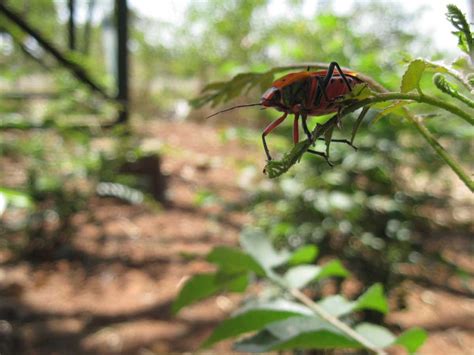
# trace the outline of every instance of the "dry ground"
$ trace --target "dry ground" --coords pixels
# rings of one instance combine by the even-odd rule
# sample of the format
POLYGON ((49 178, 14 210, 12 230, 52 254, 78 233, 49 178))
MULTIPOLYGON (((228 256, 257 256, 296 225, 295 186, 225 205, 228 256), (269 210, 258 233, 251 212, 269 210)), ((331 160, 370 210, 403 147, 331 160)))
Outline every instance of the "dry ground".
MULTIPOLYGON (((259 172, 263 163, 261 151, 253 155, 248 148, 237 142, 223 143, 214 128, 193 123, 159 122, 148 128, 148 135, 163 137, 162 132, 167 132, 164 142, 170 146, 180 147, 178 151, 164 156, 163 169, 169 176, 169 193, 174 203, 170 208, 161 210, 140 206, 130 206, 113 199, 95 198, 89 202, 88 210, 74 216, 75 233, 70 248, 64 251, 65 257, 55 261, 36 263, 25 261, 0 264, 0 321, 0 342, 14 354, 146 354, 196 351, 199 343, 209 334, 213 327, 238 305, 239 296, 220 296, 186 309, 176 317, 171 314, 170 305, 183 282, 189 275, 208 270, 209 265, 195 256, 205 255, 214 245, 236 245, 239 232, 243 225, 251 221, 251 217, 236 209, 226 210, 226 205, 245 205, 247 194, 239 187, 237 167, 239 161, 253 161, 259 172), (196 204, 196 194, 201 191, 211 191, 222 203, 200 206, 196 204)), ((430 332, 430 337, 419 354, 436 355, 474 354, 474 301, 464 295, 451 293, 441 287, 423 287, 414 283, 409 285, 408 310, 390 314, 389 321, 404 328, 415 325, 423 327, 430 332)), ((212 353, 230 353, 230 342, 215 345, 212 353)))

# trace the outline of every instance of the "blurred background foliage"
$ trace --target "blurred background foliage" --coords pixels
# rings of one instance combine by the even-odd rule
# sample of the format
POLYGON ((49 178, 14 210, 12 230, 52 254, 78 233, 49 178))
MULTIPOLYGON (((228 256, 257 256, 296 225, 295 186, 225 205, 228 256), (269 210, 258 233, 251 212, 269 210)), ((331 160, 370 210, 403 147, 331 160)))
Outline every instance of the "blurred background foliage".
MULTIPOLYGON (((269 182, 255 166, 244 165, 241 169, 241 185, 250 191, 248 209, 254 216, 255 223, 279 244, 296 248, 304 244, 318 244, 322 256, 336 255, 349 264, 364 283, 382 282, 389 290, 403 279, 399 267, 401 263, 422 263, 428 270, 434 261, 449 264, 442 255, 431 256, 423 251, 424 238, 469 232, 471 214, 467 212, 469 201, 464 188, 402 119, 389 116, 374 124, 364 125, 357 138, 358 152, 348 147, 332 145, 332 159, 338 164, 330 170, 321 159, 307 157, 291 172, 277 181, 269 182)), ((212 110, 208 107, 192 111, 188 103, 208 82, 226 80, 239 73, 249 71, 261 72, 283 64, 338 61, 342 65, 371 76, 390 89, 398 89, 405 60, 419 56, 435 60, 444 58, 444 54, 434 48, 430 34, 417 31, 417 13, 407 13, 395 2, 356 2, 349 12, 339 13, 326 1, 319 1, 313 17, 307 15, 304 1, 292 0, 280 2, 292 11, 284 18, 266 16, 277 2, 268 0, 210 0, 190 2, 182 21, 176 24, 131 13, 132 126, 139 131, 150 119, 202 120, 212 110)), ((44 240, 52 239, 47 248, 57 250, 67 232, 69 218, 85 204, 100 182, 120 183, 133 189, 143 187, 136 179, 112 173, 123 162, 137 160, 143 153, 139 135, 125 135, 121 129, 102 129, 99 124, 113 120, 114 105, 91 93, 55 64, 41 49, 16 30, 0 15, 0 70, 2 137, 0 144, 2 163, 19 167, 2 176, 3 200, 8 202, 7 212, 3 208, 1 245, 44 249, 44 240), (26 90, 48 91, 57 97, 53 100, 11 99, 9 92, 26 90), (33 238, 40 240, 40 246, 29 242, 33 238)), ((78 51, 73 56, 102 83, 112 83, 107 55, 106 19, 110 16, 111 2, 79 1, 85 9, 94 4, 93 18, 78 23, 78 51)), ((6 1, 59 47, 65 47, 65 2, 49 0, 6 1)), ((223 128, 222 138, 243 140, 252 149, 261 149, 259 130, 277 115, 271 111, 241 110, 208 124, 234 128, 223 128)), ((429 127, 456 156, 468 164, 473 130, 458 120, 451 120, 444 114, 429 119, 429 127)), ((281 154, 292 146, 289 125, 278 129, 270 144, 281 154)), ((233 101, 239 103, 254 102, 262 93, 255 89, 233 101)), ((354 117, 347 117, 340 135, 348 138, 354 117)), ((427 76, 421 85, 429 88, 431 79, 427 76)))

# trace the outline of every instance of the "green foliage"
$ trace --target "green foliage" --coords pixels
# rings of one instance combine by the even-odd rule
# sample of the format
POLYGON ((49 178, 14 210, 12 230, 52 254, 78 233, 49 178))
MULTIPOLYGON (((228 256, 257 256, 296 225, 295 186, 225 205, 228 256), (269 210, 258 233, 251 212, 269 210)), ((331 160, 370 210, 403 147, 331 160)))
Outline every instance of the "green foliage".
POLYGON ((291 257, 288 261, 289 266, 290 265, 294 265, 312 263, 317 257, 319 253, 319 248, 315 245, 306 245, 301 247, 294 251, 291 257))
POLYGON ((247 93, 252 89, 258 87, 262 92, 272 85, 270 84, 273 82, 275 71, 272 70, 264 73, 242 73, 237 75, 229 81, 223 82, 215 82, 207 85, 202 89, 201 96, 191 101, 191 104, 196 108, 201 107, 209 103, 213 107, 247 93))
POLYGON ((278 299, 270 302, 258 302, 243 307, 239 310, 231 317, 225 320, 215 328, 211 335, 202 345, 202 347, 208 347, 217 342, 230 338, 236 337, 247 332, 256 331, 263 328, 268 324, 294 316, 303 315, 311 316, 312 312, 308 308, 298 303, 282 299, 278 299))
MULTIPOLYGON (((243 292, 247 283, 240 280, 249 280, 253 274, 280 288, 281 293, 269 299, 261 298, 247 303, 233 315, 217 326, 201 347, 208 347, 220 341, 250 333, 254 333, 235 344, 236 351, 255 352, 263 352, 290 349, 314 349, 361 348, 365 345, 345 330, 337 318, 350 316, 354 311, 371 310, 384 313, 388 313, 388 304, 380 284, 375 284, 354 301, 349 301, 340 295, 329 296, 311 306, 301 303, 302 299, 295 295, 297 302, 285 299, 285 292, 294 294, 292 290, 306 287, 327 277, 347 277, 349 273, 338 260, 334 260, 321 266, 303 263, 305 260, 311 262, 315 255, 315 249, 307 247, 300 248, 291 253, 287 250, 276 250, 260 231, 248 229, 241 234, 241 241, 244 251, 223 247, 215 247, 207 257, 207 260, 217 265, 218 269, 215 273, 194 275, 183 286, 173 305, 174 313, 192 303, 225 291, 243 292), (324 312, 328 312, 334 319, 327 318, 324 312), (296 260, 299 266, 291 266, 296 260)), ((426 336, 422 330, 414 329, 404 333, 398 338, 384 327, 368 323, 362 323, 354 326, 355 331, 380 349, 396 344, 404 346, 412 353, 422 345, 426 336)))
POLYGON ((469 107, 474 108, 474 101, 468 97, 459 92, 459 89, 447 80, 446 77, 438 73, 433 76, 433 82, 438 89, 447 94, 455 98, 469 106, 469 107))
POLYGON ((217 247, 212 250, 212 252, 207 256, 206 260, 219 266, 220 270, 226 273, 232 274, 242 272, 251 271, 255 272, 258 276, 263 276, 265 273, 264 269, 251 257, 238 249, 226 247, 217 247))
POLYGON ((228 290, 234 292, 244 292, 248 283, 248 279, 246 274, 239 273, 235 274, 229 274, 222 270, 221 273, 201 274, 194 276, 187 281, 183 287, 179 295, 173 303, 172 312, 177 313, 182 308, 188 305, 213 295, 218 292, 222 292, 228 290))
POLYGON ((472 61, 474 58, 474 38, 470 26, 461 10, 455 5, 451 4, 447 6, 448 10, 446 15, 451 24, 458 30, 452 33, 457 36, 458 40, 458 45, 461 50, 470 55, 472 61))
POLYGON ((419 84, 424 70, 426 66, 424 60, 415 60, 410 63, 406 71, 402 78, 400 90, 403 94, 404 93, 411 91, 415 89, 421 91, 419 84))
POLYGON ((10 206, 17 208, 25 208, 30 209, 34 207, 34 204, 30 196, 26 193, 6 188, 0 188, 0 217, 4 213, 6 209, 10 206))

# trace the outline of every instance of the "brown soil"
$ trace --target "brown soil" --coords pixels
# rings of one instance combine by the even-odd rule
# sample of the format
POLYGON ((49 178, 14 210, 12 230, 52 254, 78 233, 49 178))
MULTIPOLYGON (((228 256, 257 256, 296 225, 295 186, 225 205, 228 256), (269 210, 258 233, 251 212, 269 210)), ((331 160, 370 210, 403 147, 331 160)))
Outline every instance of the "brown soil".
MULTIPOLYGON (((179 123, 159 122, 147 128, 147 136, 164 137, 163 142, 171 147, 180 148, 163 155, 162 168, 169 177, 169 193, 173 203, 169 208, 159 210, 151 207, 127 205, 114 199, 94 198, 90 200, 87 210, 76 215, 73 220, 75 231, 69 247, 64 250, 64 258, 48 262, 22 261, 0 265, 0 320, 0 354, 8 354, 8 349, 17 354, 132 354, 177 353, 195 351, 216 324, 238 306, 240 296, 230 295, 216 297, 185 309, 177 316, 171 315, 170 306, 180 287, 189 275, 212 269, 201 257, 216 245, 236 245, 239 232, 244 224, 251 222, 250 216, 230 206, 245 206, 247 195, 238 185, 237 166, 253 160, 259 173, 263 164, 262 153, 249 154, 250 149, 236 141, 222 143, 215 128, 193 123, 179 123), (196 193, 210 190, 218 202, 201 205, 196 204, 196 193)), ((405 286, 408 293, 408 310, 392 313, 388 319, 391 323, 402 327, 421 326, 430 331, 430 337, 419 354, 474 354, 474 301, 463 295, 413 283, 405 286)), ((213 347, 212 353, 230 353, 232 342, 222 342, 213 347)))

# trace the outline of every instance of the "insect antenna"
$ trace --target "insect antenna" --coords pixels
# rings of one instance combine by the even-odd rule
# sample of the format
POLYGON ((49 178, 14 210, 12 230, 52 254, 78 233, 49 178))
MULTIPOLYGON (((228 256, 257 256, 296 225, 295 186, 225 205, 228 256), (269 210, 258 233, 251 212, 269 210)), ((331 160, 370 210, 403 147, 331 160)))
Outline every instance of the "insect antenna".
POLYGON ((227 112, 233 110, 237 108, 247 107, 256 106, 261 106, 261 103, 251 103, 253 104, 248 104, 238 105, 222 110, 212 114, 206 117, 206 118, 210 118, 217 115, 221 113, 227 112))

